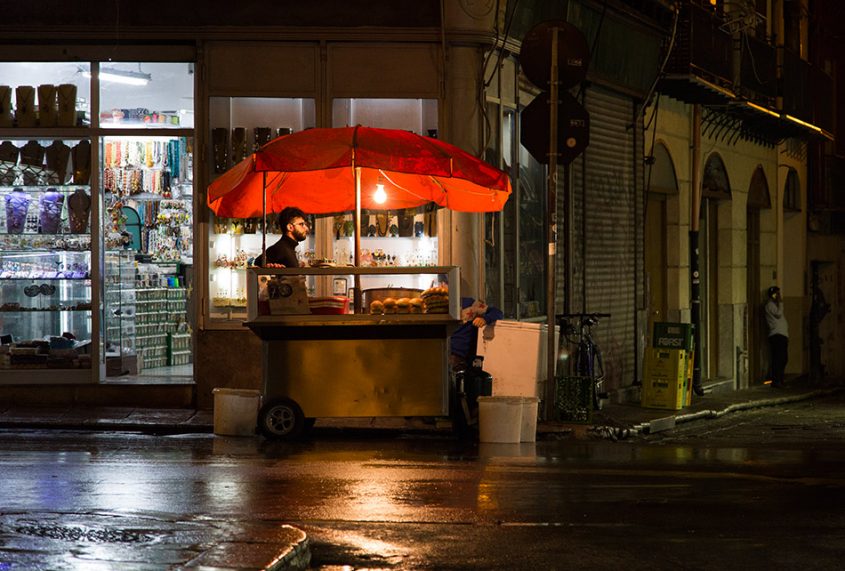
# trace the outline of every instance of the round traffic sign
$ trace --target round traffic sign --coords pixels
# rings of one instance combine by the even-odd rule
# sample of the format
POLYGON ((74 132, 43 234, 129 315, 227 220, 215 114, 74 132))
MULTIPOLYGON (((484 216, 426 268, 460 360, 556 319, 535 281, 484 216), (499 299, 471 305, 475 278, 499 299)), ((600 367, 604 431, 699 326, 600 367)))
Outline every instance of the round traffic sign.
POLYGON ((549 87, 551 64, 551 53, 553 30, 557 28, 558 59, 558 80, 561 88, 566 89, 574 86, 585 79, 590 58, 589 49, 586 39, 581 31, 573 25, 563 20, 553 20, 539 23, 527 33, 523 40, 519 58, 521 67, 527 78, 535 85, 546 91, 549 87))

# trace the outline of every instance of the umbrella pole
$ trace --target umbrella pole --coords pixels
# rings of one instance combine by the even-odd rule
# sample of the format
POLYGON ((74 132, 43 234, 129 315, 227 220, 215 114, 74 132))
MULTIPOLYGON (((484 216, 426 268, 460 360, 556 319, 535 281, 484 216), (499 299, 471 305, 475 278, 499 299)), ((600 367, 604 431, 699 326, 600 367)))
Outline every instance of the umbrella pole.
MULTIPOLYGON (((360 167, 354 167, 355 183, 355 209, 353 213, 353 218, 354 232, 353 230, 354 242, 353 246, 354 252, 354 267, 360 267, 360 243, 361 235, 360 230, 361 226, 360 222, 361 218, 361 172, 360 167)), ((356 314, 361 313, 361 290, 360 275, 356 273, 354 276, 354 311, 356 314)))
POLYGON ((263 173, 262 188, 262 217, 263 221, 262 226, 262 254, 263 266, 266 267, 266 233, 267 223, 266 200, 266 178, 267 174, 265 170, 263 173))

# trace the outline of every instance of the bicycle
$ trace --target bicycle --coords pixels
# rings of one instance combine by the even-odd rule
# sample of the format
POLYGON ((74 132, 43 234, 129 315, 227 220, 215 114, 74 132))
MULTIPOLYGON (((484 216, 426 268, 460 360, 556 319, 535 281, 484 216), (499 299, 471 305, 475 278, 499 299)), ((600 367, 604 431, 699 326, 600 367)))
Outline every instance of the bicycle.
POLYGON ((592 339, 592 328, 599 324, 600 318, 610 318, 610 313, 575 313, 555 314, 560 330, 559 354, 564 354, 568 349, 566 344, 575 346, 574 359, 570 361, 572 374, 590 379, 590 399, 592 403, 593 410, 600 410, 602 406, 602 401, 608 399, 608 393, 602 389, 605 375, 602 354, 598 344, 592 339), (574 324, 569 320, 578 320, 574 324))

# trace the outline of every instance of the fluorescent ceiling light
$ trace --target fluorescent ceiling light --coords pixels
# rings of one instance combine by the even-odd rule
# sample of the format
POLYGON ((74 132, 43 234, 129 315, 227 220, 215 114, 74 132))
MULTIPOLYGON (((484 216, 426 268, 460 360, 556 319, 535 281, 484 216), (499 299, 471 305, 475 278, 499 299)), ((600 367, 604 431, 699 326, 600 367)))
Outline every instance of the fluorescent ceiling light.
MULTIPOLYGON (((109 82, 140 86, 146 85, 151 79, 151 74, 138 71, 127 71, 109 68, 100 68, 99 75, 100 80, 109 82)), ((91 77, 90 71, 83 71, 82 74, 87 78, 91 77)))

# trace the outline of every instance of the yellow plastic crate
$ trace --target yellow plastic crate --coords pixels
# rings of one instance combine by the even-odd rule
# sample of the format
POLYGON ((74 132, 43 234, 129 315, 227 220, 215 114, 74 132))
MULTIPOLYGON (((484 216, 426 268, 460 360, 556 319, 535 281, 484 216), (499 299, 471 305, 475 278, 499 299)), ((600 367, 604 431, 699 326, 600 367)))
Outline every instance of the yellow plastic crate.
POLYGON ((681 409, 686 403, 688 361, 684 349, 665 349, 651 348, 646 350, 645 371, 641 397, 641 405, 645 407, 675 410, 681 409))

